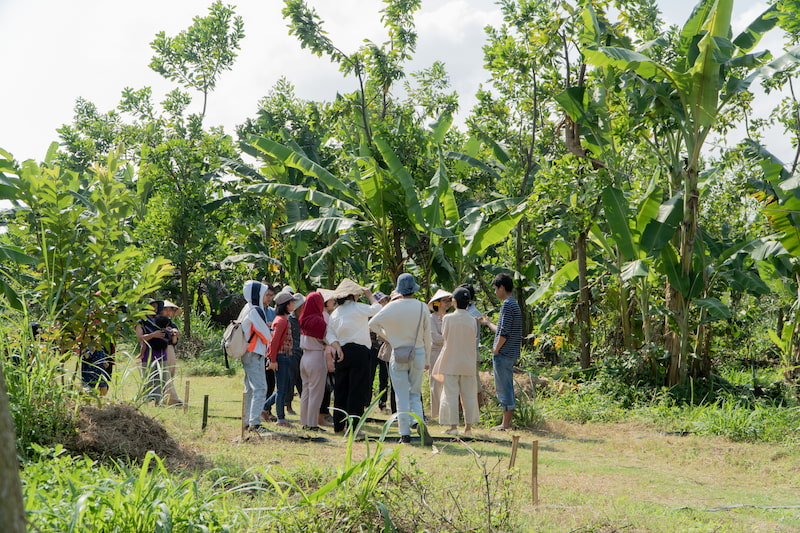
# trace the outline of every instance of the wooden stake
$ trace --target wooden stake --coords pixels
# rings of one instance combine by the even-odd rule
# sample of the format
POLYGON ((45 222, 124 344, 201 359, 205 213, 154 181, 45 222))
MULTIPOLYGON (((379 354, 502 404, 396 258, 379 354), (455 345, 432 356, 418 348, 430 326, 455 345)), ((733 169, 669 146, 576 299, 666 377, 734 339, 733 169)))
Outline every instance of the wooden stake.
POLYGON ((208 416, 209 400, 209 395, 204 395, 203 410, 202 425, 201 429, 204 431, 207 425, 208 416))
POLYGON ((534 505, 538 505, 538 441, 532 441, 532 474, 531 478, 532 492, 532 499, 534 505))
POLYGON ((515 465, 517 453, 518 446, 520 439, 520 435, 512 435, 512 447, 509 466, 509 470, 513 469, 515 465))
POLYGON ((184 413, 187 413, 188 411, 189 400, 190 382, 188 379, 185 384, 184 404, 183 407, 184 413))
POLYGON ((241 428, 241 441, 244 441, 245 437, 246 425, 246 414, 247 410, 246 399, 246 393, 243 393, 242 398, 242 405, 241 428))

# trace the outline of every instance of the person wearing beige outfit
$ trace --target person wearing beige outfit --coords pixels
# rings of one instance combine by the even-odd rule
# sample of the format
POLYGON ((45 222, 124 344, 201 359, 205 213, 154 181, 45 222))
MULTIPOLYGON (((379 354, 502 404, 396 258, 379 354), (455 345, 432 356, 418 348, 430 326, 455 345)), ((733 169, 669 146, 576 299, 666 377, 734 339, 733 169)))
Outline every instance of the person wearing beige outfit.
MULTIPOLYGON (((438 358, 443 346, 442 325, 442 320, 452 306, 452 294, 439 288, 427 304, 431 312, 430 318, 431 340, 431 351, 429 365, 432 369, 438 358)), ((431 378, 429 380, 431 409, 430 412, 432 418, 439 419, 439 412, 442 383, 431 378)))
POLYGON ((479 421, 480 414, 477 399, 477 390, 476 369, 477 351, 474 339, 477 335, 478 325, 475 319, 465 310, 470 302, 470 294, 466 289, 460 287, 452 294, 458 309, 453 313, 444 317, 442 321, 442 330, 444 345, 431 373, 432 379, 443 384, 439 409, 439 423, 451 426, 445 433, 451 435, 458 435, 459 409, 459 396, 463 407, 465 424, 464 435, 471 435, 471 426, 479 421))

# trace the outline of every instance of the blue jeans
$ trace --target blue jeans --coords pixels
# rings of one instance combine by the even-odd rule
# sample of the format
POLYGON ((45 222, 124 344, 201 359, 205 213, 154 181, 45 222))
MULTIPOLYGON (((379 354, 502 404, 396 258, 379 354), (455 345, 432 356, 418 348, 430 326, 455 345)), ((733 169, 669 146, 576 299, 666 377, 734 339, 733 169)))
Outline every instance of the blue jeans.
POLYGON ((268 410, 274 403, 276 407, 276 415, 279 420, 285 419, 285 413, 284 409, 286 397, 288 391, 291 383, 290 359, 286 354, 280 353, 277 356, 278 369, 275 373, 276 383, 276 390, 266 401, 264 408, 268 410))
POLYGON ((493 356, 494 379, 498 400, 502 407, 503 411, 513 410, 516 406, 515 401, 513 377, 513 367, 516 361, 516 358, 499 354, 493 356))
POLYGON ((425 362, 425 349, 417 346, 414 359, 410 363, 400 364, 392 357, 389 364, 391 379, 397 402, 398 423, 400 436, 410 435, 410 427, 412 423, 411 413, 416 414, 422 421, 423 417, 422 394, 422 385, 425 362))
POLYGON ((252 426, 259 425, 261 421, 261 411, 266 398, 267 385, 264 371, 265 365, 265 356, 250 352, 246 352, 241 359, 244 370, 245 404, 246 410, 246 425, 252 426))

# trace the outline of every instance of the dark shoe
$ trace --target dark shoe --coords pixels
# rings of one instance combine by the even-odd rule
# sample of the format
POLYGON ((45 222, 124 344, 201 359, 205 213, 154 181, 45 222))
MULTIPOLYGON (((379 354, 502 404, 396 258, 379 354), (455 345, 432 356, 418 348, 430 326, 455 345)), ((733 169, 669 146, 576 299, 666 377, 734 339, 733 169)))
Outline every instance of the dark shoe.
POLYGON ((318 432, 324 431, 323 429, 318 426, 304 426, 301 428, 307 431, 318 432))
POLYGON ((296 414, 296 412, 291 408, 287 408, 286 410, 286 414, 288 415, 295 416, 296 414))
POLYGON ((277 421, 277 417, 273 415, 270 411, 263 410, 261 414, 261 417, 264 421, 269 422, 275 422, 277 421))
POLYGON ((409 444, 411 443, 411 439, 410 435, 401 435, 401 436, 398 442, 400 444, 409 444))
POLYGON ((251 433, 254 433, 259 436, 264 436, 270 433, 269 432, 265 427, 264 427, 260 425, 256 425, 252 426, 248 426, 247 430, 251 433))

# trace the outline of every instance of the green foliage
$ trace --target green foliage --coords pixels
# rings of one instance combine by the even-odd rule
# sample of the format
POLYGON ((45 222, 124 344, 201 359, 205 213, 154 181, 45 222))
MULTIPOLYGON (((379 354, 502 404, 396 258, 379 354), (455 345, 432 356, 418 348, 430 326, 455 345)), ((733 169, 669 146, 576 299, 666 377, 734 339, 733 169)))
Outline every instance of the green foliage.
POLYGON ((133 213, 138 199, 120 180, 120 175, 130 172, 130 168, 122 165, 116 156, 108 156, 106 166, 96 166, 90 172, 82 174, 49 164, 38 165, 31 160, 19 165, 7 165, 8 182, 13 184, 12 207, 6 210, 7 231, 2 239, 23 248, 34 263, 16 276, 18 287, 26 287, 27 304, 34 314, 48 317, 57 328, 58 349, 63 352, 76 345, 80 352, 113 343, 121 324, 139 313, 145 296, 158 288, 171 270, 166 261, 130 246, 133 213))
POLYGON ((0 359, 8 394, 9 406, 16 430, 18 454, 23 457, 29 456, 32 447, 37 444, 47 446, 62 442, 74 433, 77 422, 77 412, 79 389, 71 383, 72 375, 64 366, 56 351, 56 345, 47 332, 37 339, 32 337, 30 324, 27 320, 5 315, 0 338, 0 353, 7 354, 0 359))
POLYGON ((241 511, 227 506, 223 498, 225 492, 217 487, 205 487, 195 478, 182 479, 169 473, 159 458, 150 451, 139 469, 119 464, 108 466, 88 458, 69 457, 59 445, 51 449, 36 446, 37 460, 23 465, 22 477, 25 506, 31 526, 42 532, 121 531, 159 531, 164 533, 197 531, 218 532, 236 531, 247 523, 246 517, 241 511))
POLYGON ((177 82, 188 88, 193 88, 201 92, 204 98, 203 109, 201 115, 205 115, 208 93, 213 90, 222 71, 231 69, 239 48, 239 41, 244 38, 243 23, 241 16, 234 16, 233 6, 225 6, 218 0, 209 7, 209 15, 205 17, 194 17, 192 26, 173 37, 168 37, 163 31, 158 33, 155 39, 150 45, 156 54, 151 60, 149 67, 169 80, 177 82))

